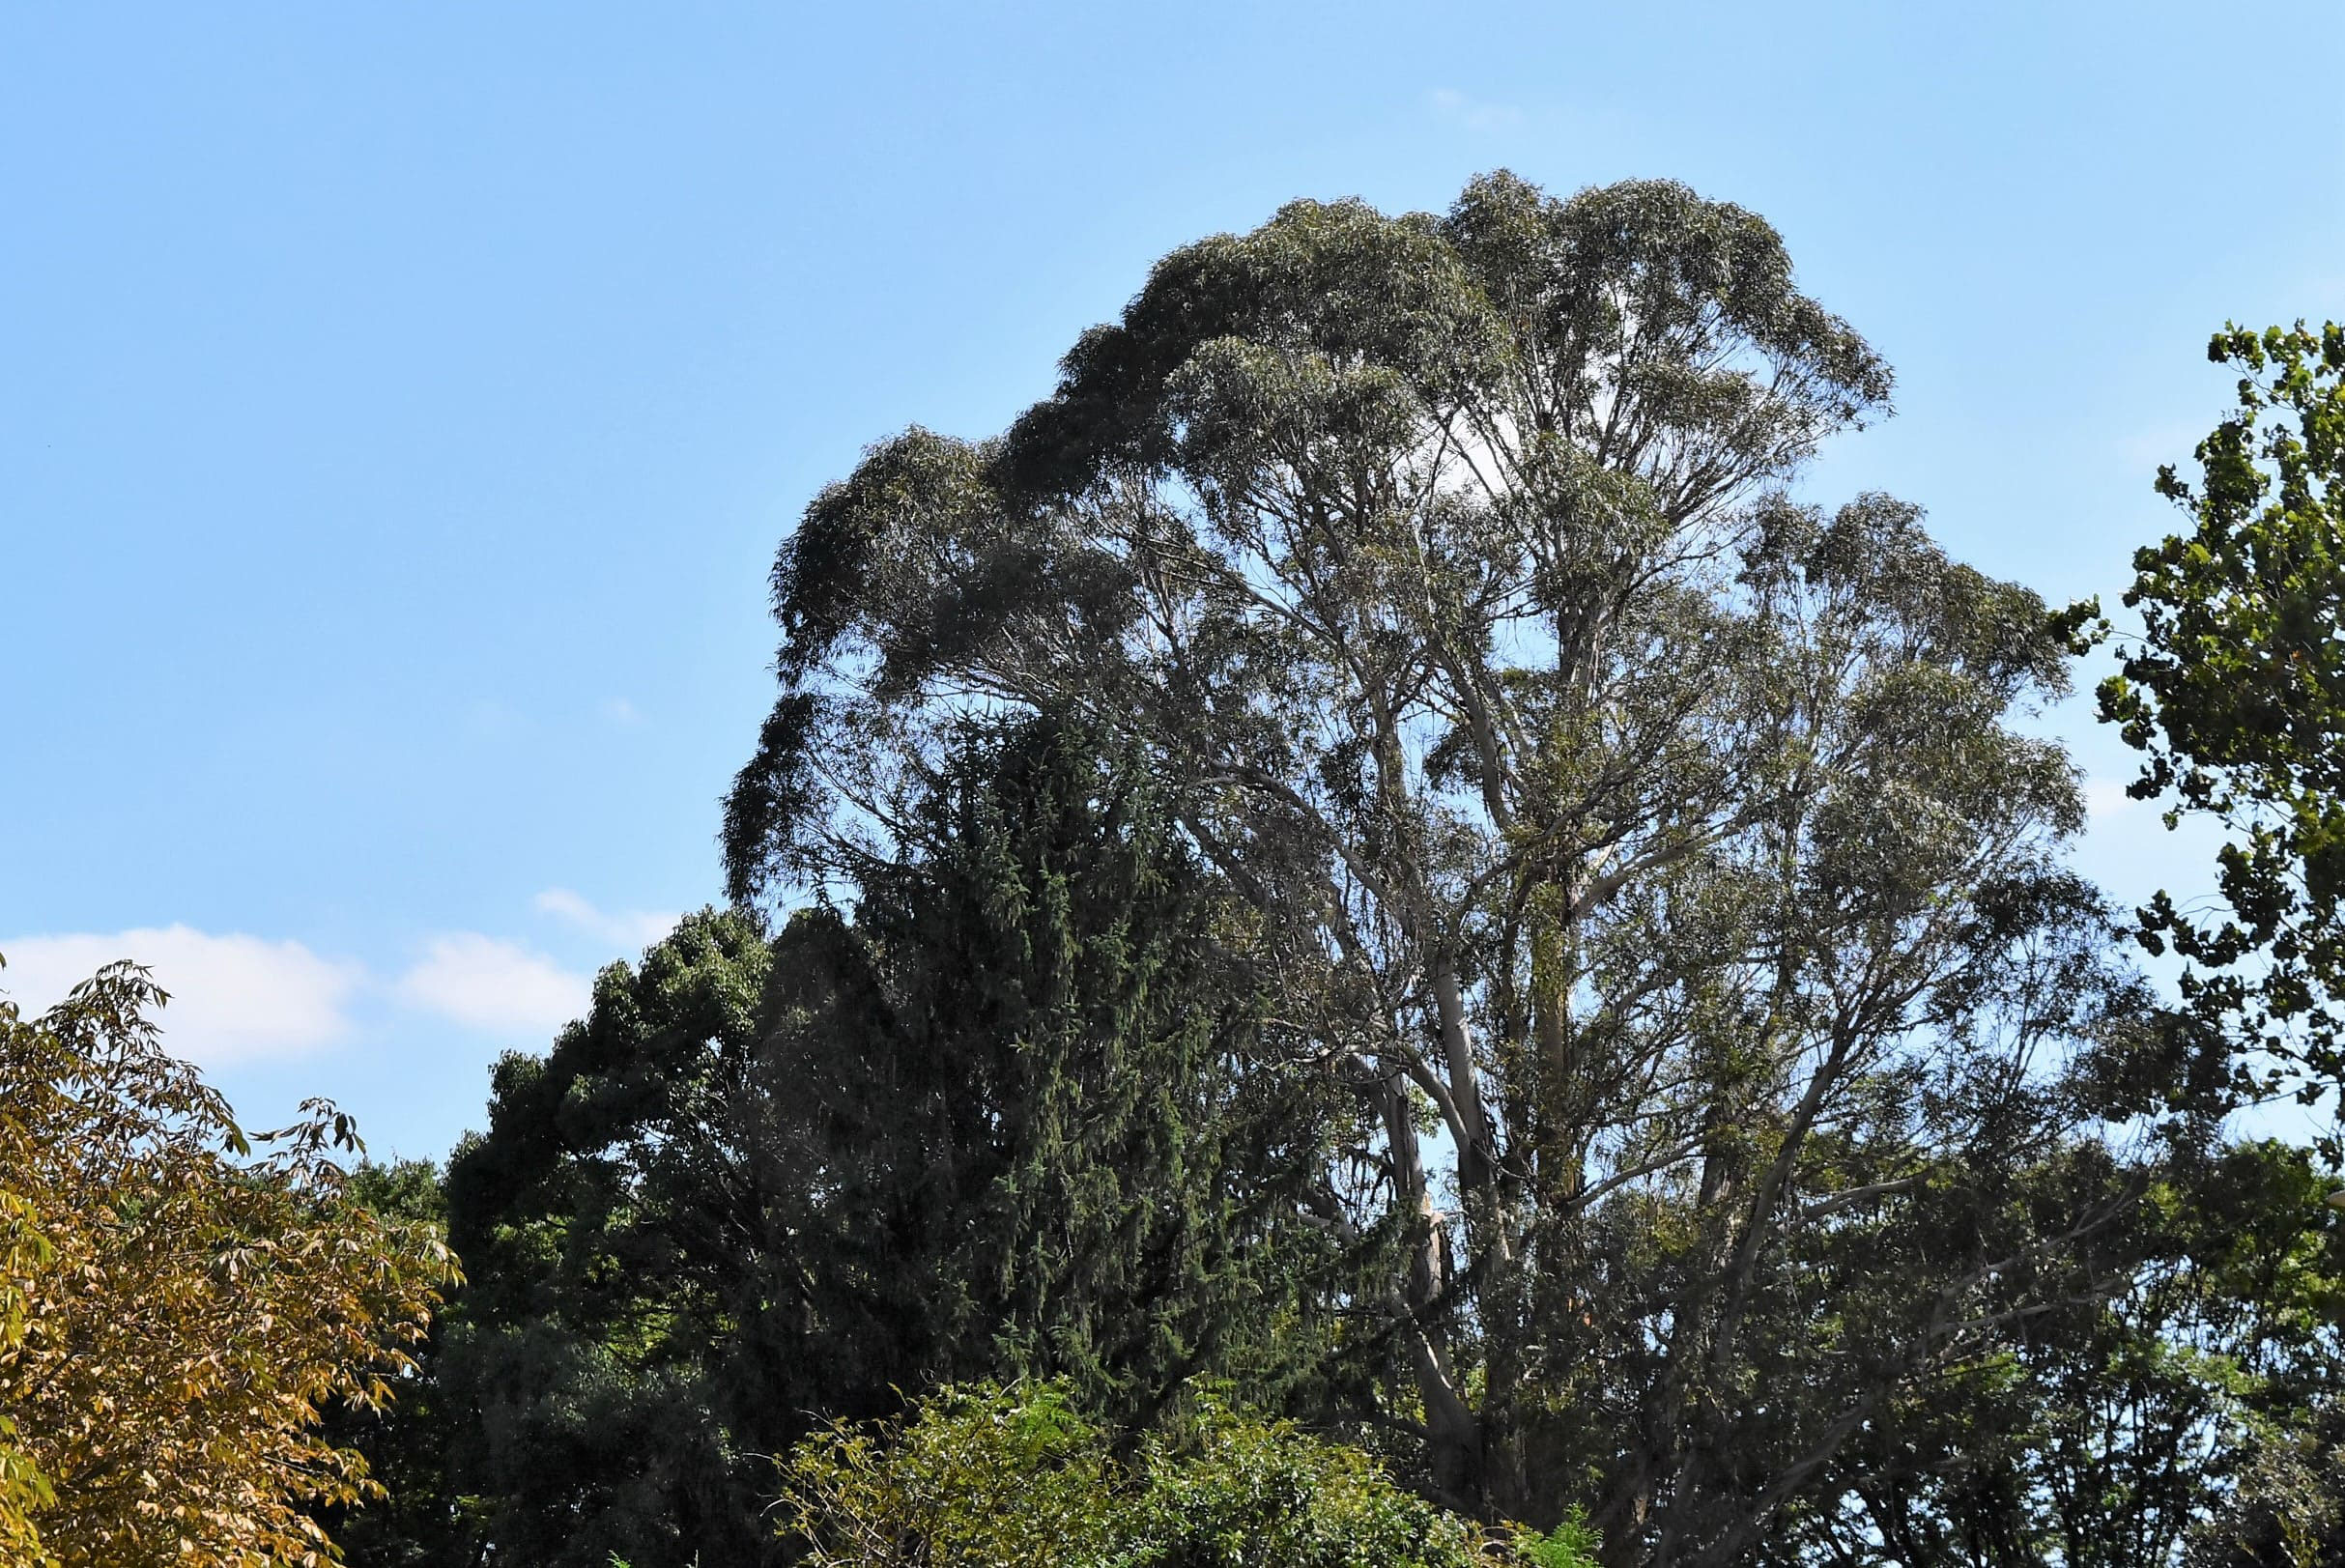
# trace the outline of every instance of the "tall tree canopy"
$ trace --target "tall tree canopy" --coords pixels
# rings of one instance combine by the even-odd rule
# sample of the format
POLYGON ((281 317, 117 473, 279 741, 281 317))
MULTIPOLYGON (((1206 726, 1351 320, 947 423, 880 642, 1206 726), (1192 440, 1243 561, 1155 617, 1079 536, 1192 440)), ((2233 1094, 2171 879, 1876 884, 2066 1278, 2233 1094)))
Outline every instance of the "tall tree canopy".
POLYGON ((852 905, 803 909, 771 943, 742 914, 706 912, 597 984, 593 1011, 542 1059, 512 1057, 499 1069, 488 1136, 458 1154, 448 1179, 452 1233, 476 1280, 445 1339, 438 1399, 465 1410, 450 1489, 488 1499, 479 1536, 498 1562, 602 1567, 612 1553, 642 1568, 774 1560, 774 1462, 817 1415, 879 1416, 931 1382, 1020 1373, 1062 1377, 1102 1414, 1143 1421, 1194 1374, 1239 1378, 1270 1404, 1325 1403, 1317 1382, 1347 1248, 1297 1212, 1334 1125, 1323 1084, 1280 1069, 1281 1028, 1223 926, 1238 917, 1169 830, 1146 777, 1090 747, 1082 731, 1046 722, 963 733, 908 813, 901 855, 856 866, 837 890, 852 905))
MULTIPOLYGON (((2206 447, 2238 560, 2202 537, 2143 556, 2147 645, 2103 698, 2188 806, 2234 813, 2230 927, 2148 921, 2207 968, 2175 1011, 2116 959, 2114 918, 2064 860, 2082 814, 2069 759, 2016 721, 2060 693, 2084 618, 1948 559, 1909 505, 1877 494, 1820 508, 1788 491, 1817 442, 1884 410, 1889 375, 1853 332, 1796 291, 1779 239, 1754 215, 1654 183, 1552 198, 1498 175, 1436 218, 1309 203, 1167 257, 1120 320, 1076 344, 1056 393, 987 443, 907 432, 817 499, 775 564, 782 693, 726 811, 733 910, 704 912, 598 983, 589 1017, 497 1072, 490 1131, 451 1162, 445 1203, 476 1283, 443 1324, 415 1421, 370 1432, 371 1451, 424 1489, 366 1541, 367 1563, 775 1563, 775 1489, 817 1557, 1004 1560, 1077 1535, 1117 1560, 1220 1561, 1251 1550, 1446 1562, 1593 1554, 1610 1568, 2333 1563, 2345 1427, 2345 1227, 2308 1153, 2226 1139, 2259 1041, 2326 1070, 2318 701, 2323 598, 2335 337, 2245 339, 2301 428, 2251 449, 2245 422, 2206 447), (1210 1380, 1375 1450, 1414 1501, 1356 1453, 1212 1414, 1210 1380), (2305 726, 2286 755, 2222 735, 2285 709, 2305 726), (1044 1380, 905 1408, 925 1386, 1044 1380), (774 935, 757 902, 789 885, 806 896, 774 935)), ((40 1280, 47 1240, 15 1224, 0 1296, 40 1280)), ((414 1172, 366 1178, 383 1212, 438 1202, 414 1172)), ((0 1525, 41 1484, 0 1445, 0 1525)))
POLYGON ((2103 911, 2059 860, 2081 816, 2067 759, 2006 720, 2061 691, 2075 616, 1945 558, 1908 505, 1875 495, 1818 511, 1783 493, 1819 442, 1886 410, 1891 375, 1860 336, 1797 289, 1778 235, 1755 214, 1649 181, 1554 199, 1504 174, 1474 181, 1443 217, 1307 202, 1165 258, 1118 322, 1080 338, 1053 395, 984 443, 908 431, 815 500, 774 566, 781 696, 727 804, 726 847, 736 898, 891 858, 920 834, 915 809, 972 713, 1066 713, 1143 756, 1184 836, 1252 914, 1253 957, 1322 1070, 1356 1095, 1365 1134, 1333 1149, 1301 1209, 1338 1232, 1404 1241, 1371 1303, 1394 1383, 1370 1420, 1422 1435, 1427 1485, 1452 1503, 1540 1520, 1584 1497, 1616 1561, 1734 1560, 1901 1396, 1979 1354, 2030 1303, 1994 1302, 2000 1281, 2042 1278, 2141 1189, 2141 1174, 2069 1138, 2080 1120, 2173 1109, 2172 1097, 2116 1094, 2130 1060, 2180 1064, 2204 1044, 2130 1025, 2144 1000, 2102 957, 2103 911))
POLYGON ((70 1568, 220 1568, 339 1560, 310 1511, 379 1496, 359 1454, 319 1432, 325 1406, 380 1404, 405 1367, 450 1271, 446 1250, 430 1228, 384 1220, 352 1199, 331 1150, 352 1141, 347 1120, 326 1106, 257 1152, 193 1070, 159 1051, 151 1011, 165 998, 138 968, 109 967, 36 1020, 0 1001, 0 1541, 11 1562, 70 1568))
MULTIPOLYGON (((2232 835, 2220 852, 2218 881, 2228 916, 2199 919, 2161 894, 2144 913, 2145 935, 2193 963, 2184 988, 2202 1011, 2245 1030, 2251 1041, 2306 1076, 2292 1084, 2309 1100, 2345 1083, 2345 328, 2331 323, 2315 334, 2301 323, 2291 329, 2225 329, 2209 342, 2209 359, 2238 368, 2237 407, 2195 450, 2201 472, 2196 485, 2161 467, 2158 490, 2191 516, 2193 528, 2140 550, 2125 603, 2140 612, 2144 635, 2100 690, 2101 710, 2146 757, 2133 795, 2173 798, 2169 823, 2187 813, 2213 817, 2232 835)), ((2333 1133, 2325 1146, 2332 1161, 2345 1152, 2333 1133)))

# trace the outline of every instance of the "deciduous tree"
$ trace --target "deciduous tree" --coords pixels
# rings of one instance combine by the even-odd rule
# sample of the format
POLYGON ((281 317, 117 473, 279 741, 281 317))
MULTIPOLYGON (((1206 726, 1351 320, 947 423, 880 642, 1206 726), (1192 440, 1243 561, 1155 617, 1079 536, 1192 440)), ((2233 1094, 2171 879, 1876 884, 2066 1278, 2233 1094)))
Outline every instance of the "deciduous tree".
POLYGON ((448 1254, 430 1229, 385 1221, 352 1200, 332 1151, 355 1143, 347 1119, 320 1104, 306 1120, 255 1145, 237 1128, 220 1098, 158 1047, 153 1010, 166 1000, 138 968, 111 966, 36 1020, 0 1002, 0 1221, 9 1227, 0 1297, 0 1417, 12 1424, 14 1451, 0 1450, 0 1509, 27 1560, 78 1568, 232 1568, 337 1559, 308 1509, 361 1501, 376 1491, 357 1454, 320 1436, 319 1413, 329 1403, 372 1404, 386 1398, 451 1271, 448 1254))
MULTIPOLYGON (((2209 342, 2209 360, 2238 369, 2238 407, 2197 446, 2197 483, 2161 467, 2158 490, 2189 515, 2193 527, 2136 553, 2136 578, 2123 601, 2140 613, 2144 634, 2100 689, 2101 711, 2146 758, 2132 795, 2170 799, 2169 825, 2188 814, 2214 819, 2231 835, 2219 854, 2218 884, 2228 914, 2205 919, 2161 893, 2142 914, 2145 939, 2190 961, 2184 991, 2204 1013, 2239 1029, 2284 1068, 2264 1077, 2266 1089, 2295 1088, 2308 1102, 2345 1080, 2345 328, 2331 323, 2316 333, 2302 325, 2257 332, 2229 327, 2209 342)), ((2332 1161, 2345 1154, 2333 1133, 2325 1146, 2332 1161)))
MULTIPOLYGON (((29 1202, 16 1193, 0 1189, 0 1355, 14 1353, 23 1342, 36 1275, 53 1261, 54 1252, 34 1223, 36 1215, 29 1202)), ((14 1416, 0 1412, 0 1559, 42 1568, 51 1560, 42 1548, 35 1514, 54 1499, 51 1490, 26 1451, 14 1416)))

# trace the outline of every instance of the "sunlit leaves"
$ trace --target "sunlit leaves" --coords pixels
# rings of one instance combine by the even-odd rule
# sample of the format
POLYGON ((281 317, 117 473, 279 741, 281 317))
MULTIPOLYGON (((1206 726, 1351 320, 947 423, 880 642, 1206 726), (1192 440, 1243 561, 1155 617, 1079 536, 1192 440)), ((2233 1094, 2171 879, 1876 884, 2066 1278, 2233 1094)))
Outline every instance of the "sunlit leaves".
POLYGON ((329 1402, 368 1408, 386 1401, 454 1266, 437 1237, 423 1228, 384 1221, 351 1200, 332 1155, 355 1142, 347 1118, 320 1103, 300 1123, 253 1143, 237 1129, 220 1098, 157 1046, 151 1012, 164 998, 137 968, 115 965, 36 1021, 0 1002, 0 1544, 23 1502, 47 1557, 64 1568, 240 1568, 339 1560, 307 1510, 316 1505, 361 1501, 375 1491, 357 1455, 326 1442, 314 1428, 329 1402))
POLYGON ((1234 1411, 1210 1397, 1130 1452, 1071 1407, 1064 1384, 946 1388, 901 1421, 875 1427, 835 1426, 805 1440, 789 1458, 783 1518, 815 1568, 1020 1568, 1039 1562, 1084 1568, 1588 1568, 1587 1537, 1574 1526, 1544 1536, 1523 1531, 1489 1532, 1410 1495, 1359 1452, 1234 1411))
POLYGON ((2237 408, 2197 446, 2198 483, 2161 468, 2157 488, 2191 517, 2193 528, 2138 551, 2125 602, 2140 613, 2145 634, 2100 690, 2101 711, 2146 758, 2131 794, 2172 798, 2169 823, 2186 813, 2210 815, 2231 834, 2218 858, 2218 885, 2229 914, 2207 918, 2159 895, 2142 914, 2143 940, 2193 962, 2184 989, 2205 1015, 2234 1022, 2256 1043, 2309 1075, 2269 1085, 2297 1088, 2307 1101, 2345 1077, 2345 328, 2331 323, 2316 333, 2302 325, 2258 333, 2230 327, 2210 341, 2209 359, 2238 368, 2237 408))

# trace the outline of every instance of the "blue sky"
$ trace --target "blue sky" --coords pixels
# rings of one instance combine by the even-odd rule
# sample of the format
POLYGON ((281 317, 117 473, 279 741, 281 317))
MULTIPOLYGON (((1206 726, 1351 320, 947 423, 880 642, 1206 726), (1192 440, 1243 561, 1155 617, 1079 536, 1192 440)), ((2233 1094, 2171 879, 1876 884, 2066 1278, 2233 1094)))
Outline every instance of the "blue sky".
MULTIPOLYGON (((1869 335, 1900 370, 1899 416, 1832 449, 1808 489, 1819 500, 1876 486, 1923 502, 1956 553, 2058 598, 2122 587, 2129 550, 2168 526, 2150 473, 2186 454, 2228 397, 2200 350, 2219 324, 2345 316, 2345 113, 2322 67, 2345 51, 2345 7, 1698 5, 615 6, 562 5, 13 5, 0 14, 0 939, 7 988, 35 1005, 105 955, 145 957, 179 993, 167 1035, 265 1126, 311 1092, 340 1098, 383 1154, 437 1155, 481 1115, 486 1067, 504 1048, 542 1048, 594 969, 717 893, 716 803, 770 697, 763 579, 774 546, 814 490, 906 422, 985 435, 1047 387, 1058 353, 1119 306, 1166 249, 1309 194, 1437 209, 1474 172, 1504 165, 1558 191, 1629 176, 1669 175, 1764 214, 1785 233, 1806 286, 1869 335)), ((2126 759, 2078 708, 2058 713, 2102 805, 2080 859, 2123 898, 2204 881, 2200 859, 2114 799, 2126 759)))

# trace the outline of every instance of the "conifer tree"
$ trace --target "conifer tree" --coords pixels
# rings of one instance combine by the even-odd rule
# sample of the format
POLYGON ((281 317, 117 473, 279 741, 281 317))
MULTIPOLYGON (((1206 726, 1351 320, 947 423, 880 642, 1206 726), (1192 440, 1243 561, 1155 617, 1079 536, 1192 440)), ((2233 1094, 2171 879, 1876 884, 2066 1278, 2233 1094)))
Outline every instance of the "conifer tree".
POLYGON ((1330 1404, 1315 1382, 1346 1247, 1297 1214, 1294 1187, 1319 1170, 1331 1130, 1329 1085, 1285 1064, 1259 977, 1239 961, 1214 880, 1179 843, 1139 773, 1091 750, 1082 732, 1043 722, 964 732, 937 773, 903 784, 901 857, 863 863, 769 940, 741 913, 707 911, 597 984, 593 1010, 542 1059, 512 1057, 499 1068, 489 1133, 458 1154, 449 1176, 452 1237, 476 1279, 443 1336, 434 1407, 452 1421, 450 1498, 472 1495, 489 1561, 603 1568, 613 1553, 640 1568, 771 1559, 772 1462, 818 1417, 884 1415, 935 1381, 1039 1373, 1063 1377, 1107 1416, 1144 1422, 1191 1376, 1242 1378, 1256 1399, 1305 1411, 1330 1404))
POLYGON ((774 1140, 804 1209, 791 1220, 811 1331, 836 1344, 839 1368, 861 1365, 827 1408, 845 1410, 879 1396, 894 1383, 953 1381, 1003 1372, 1067 1378, 1091 1410, 1142 1420, 1180 1383, 1200 1372, 1243 1377, 1254 1398, 1278 1401, 1311 1374, 1319 1335, 1302 1314, 1337 1251, 1325 1232, 1294 1217, 1324 1155, 1332 1086, 1283 1060, 1261 984, 1216 927, 1238 915, 1174 836, 1141 771, 1099 758, 1083 733, 1044 721, 965 737, 901 823, 906 858, 863 866, 853 923, 817 910, 798 917, 786 941, 812 960, 776 963, 764 1050, 797 1096, 774 1140))

